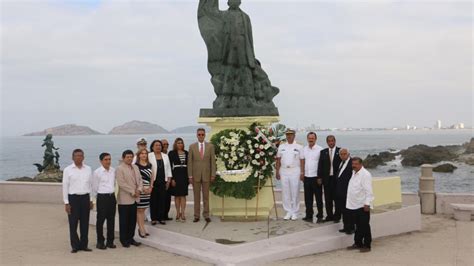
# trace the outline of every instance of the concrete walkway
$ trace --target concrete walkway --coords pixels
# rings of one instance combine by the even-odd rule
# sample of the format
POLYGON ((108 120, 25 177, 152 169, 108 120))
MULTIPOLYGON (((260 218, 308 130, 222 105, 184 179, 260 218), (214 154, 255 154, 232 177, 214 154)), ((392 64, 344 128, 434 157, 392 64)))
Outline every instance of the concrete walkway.
MULTIPOLYGON (((121 265, 144 265, 148 264, 171 265, 206 265, 200 262, 144 246, 125 249, 119 246, 116 250, 95 250, 95 228, 90 226, 89 245, 94 251, 89 253, 81 252, 74 254, 70 254, 67 217, 64 212, 63 205, 49 204, 14 203, 0 203, 0 265, 35 265, 39 264, 56 265, 76 264, 89 265, 102 265, 106 264, 121 265)), ((372 252, 367 254, 343 250, 281 261, 271 264, 282 265, 421 265, 474 265, 473 233, 474 229, 474 222, 459 222, 440 216, 423 216, 423 231, 374 240, 372 252)))

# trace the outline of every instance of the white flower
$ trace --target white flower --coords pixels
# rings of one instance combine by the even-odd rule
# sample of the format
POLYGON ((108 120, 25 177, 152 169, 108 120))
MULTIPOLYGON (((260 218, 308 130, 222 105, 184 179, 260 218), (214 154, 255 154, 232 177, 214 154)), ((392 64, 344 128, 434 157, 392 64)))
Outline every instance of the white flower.
POLYGON ((229 157, 228 154, 225 154, 224 157, 225 158, 227 159, 229 157))
POLYGON ((252 160, 252 164, 257 165, 259 164, 256 160, 252 160))
POLYGON ((236 149, 236 147, 234 146, 230 149, 233 151, 237 150, 236 149))
POLYGON ((256 159, 259 159, 261 157, 259 156, 261 155, 257 154, 255 156, 256 159))
POLYGON ((260 149, 264 149, 264 145, 262 143, 259 147, 260 149))
POLYGON ((233 159, 231 160, 237 161, 238 158, 235 156, 231 158, 233 159))
POLYGON ((262 150, 260 153, 260 156, 264 156, 265 154, 262 150))
POLYGON ((257 148, 260 146, 257 144, 255 144, 254 147, 257 148))
POLYGON ((250 152, 250 154, 252 154, 256 151, 252 149, 251 149, 250 152))
POLYGON ((264 175, 260 175, 259 177, 260 179, 264 179, 264 175))
POLYGON ((273 152, 271 152, 267 153, 271 156, 273 155, 273 152))
POLYGON ((252 143, 251 140, 247 140, 247 144, 251 144, 252 143))
POLYGON ((243 157, 244 155, 244 153, 239 153, 239 157, 243 157))
POLYGON ((266 170, 267 168, 268 167, 264 166, 263 165, 262 170, 266 170))
POLYGON ((255 172, 254 175, 254 177, 258 177, 259 176, 258 172, 255 172))

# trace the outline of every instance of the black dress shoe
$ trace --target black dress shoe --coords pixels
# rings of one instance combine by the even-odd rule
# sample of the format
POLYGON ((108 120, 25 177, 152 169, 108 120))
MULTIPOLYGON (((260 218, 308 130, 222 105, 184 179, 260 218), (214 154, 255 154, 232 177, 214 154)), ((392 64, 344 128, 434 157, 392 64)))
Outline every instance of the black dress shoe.
POLYGON ((317 222, 319 224, 324 222, 325 221, 321 218, 317 218, 316 224, 317 222))
POLYGON ((97 249, 105 250, 106 248, 105 244, 101 243, 98 243, 96 246, 97 249))
POLYGON ((166 225, 166 222, 164 221, 158 221, 158 223, 162 225, 166 225))
POLYGON ((130 246, 130 244, 123 244, 121 245, 125 248, 129 248, 130 246))
POLYGON ((354 233, 356 231, 352 230, 347 230, 345 233, 348 235, 350 235, 354 233))
POLYGON ((137 247, 141 245, 141 243, 134 240, 132 240, 131 245, 133 245, 137 247))
POLYGON ((87 248, 80 249, 83 251, 90 252, 93 250, 91 249, 86 247, 87 248))
POLYGON ((168 217, 165 218, 166 221, 169 221, 174 220, 172 218, 168 217))
POLYGON ((209 218, 205 218, 205 221, 208 223, 212 222, 211 221, 211 219, 209 218))
POLYGON ((198 218, 194 218, 193 222, 195 223, 200 221, 200 219, 198 218))
POLYGON ((371 250, 371 248, 369 247, 362 247, 361 249, 360 247, 360 252, 363 253, 370 252, 371 250))
POLYGON ((110 248, 115 249, 116 247, 116 245, 112 243, 108 243, 107 246, 107 248, 110 248))
POLYGON ((347 246, 347 250, 352 250, 361 249, 362 247, 356 244, 354 244, 352 245, 348 247, 347 246))
POLYGON ((332 221, 335 219, 331 217, 326 217, 323 221, 323 223, 327 222, 332 221))
POLYGON ((313 222, 313 218, 311 217, 306 217, 301 220, 308 222, 313 222))
POLYGON ((340 221, 340 219, 336 219, 332 222, 337 223, 341 222, 340 221))
POLYGON ((151 225, 156 225, 158 223, 155 221, 153 221, 152 220, 151 225))
POLYGON ((346 233, 346 230, 344 229, 340 229, 339 232, 342 233, 346 233))
POLYGON ((73 249, 72 248, 71 253, 77 253, 79 251, 77 249, 73 249))

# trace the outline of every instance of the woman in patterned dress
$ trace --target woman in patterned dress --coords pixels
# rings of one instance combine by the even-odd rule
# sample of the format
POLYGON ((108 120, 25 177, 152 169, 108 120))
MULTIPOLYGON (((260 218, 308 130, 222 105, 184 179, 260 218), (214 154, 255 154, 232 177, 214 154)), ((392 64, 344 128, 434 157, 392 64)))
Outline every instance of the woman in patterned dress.
POLYGON ((142 178, 143 186, 143 191, 140 195, 140 201, 137 205, 137 223, 139 228, 138 231, 140 237, 144 238, 149 235, 146 231, 145 226, 145 210, 149 207, 150 203, 150 196, 152 189, 152 184, 151 180, 152 172, 152 167, 148 160, 148 152, 146 149, 142 149, 137 152, 136 156, 137 160, 136 164, 138 167, 142 178))

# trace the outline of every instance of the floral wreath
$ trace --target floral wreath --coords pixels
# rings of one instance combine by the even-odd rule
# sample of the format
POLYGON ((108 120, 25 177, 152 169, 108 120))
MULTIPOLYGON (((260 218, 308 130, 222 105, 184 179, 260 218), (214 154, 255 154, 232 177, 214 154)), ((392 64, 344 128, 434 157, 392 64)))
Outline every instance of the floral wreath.
POLYGON ((256 196, 256 192, 264 186, 268 178, 272 178, 276 152, 276 147, 273 143, 276 139, 273 133, 272 129, 263 129, 256 122, 250 126, 248 130, 232 129, 223 130, 212 136, 211 141, 214 145, 216 150, 217 164, 218 171, 215 182, 211 184, 211 191, 216 195, 222 197, 231 197, 250 200, 256 196))

